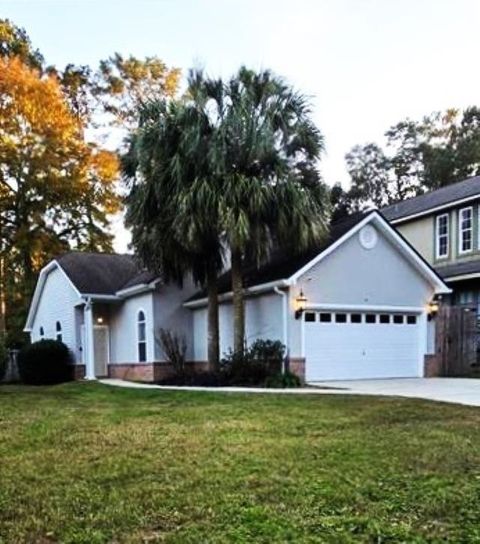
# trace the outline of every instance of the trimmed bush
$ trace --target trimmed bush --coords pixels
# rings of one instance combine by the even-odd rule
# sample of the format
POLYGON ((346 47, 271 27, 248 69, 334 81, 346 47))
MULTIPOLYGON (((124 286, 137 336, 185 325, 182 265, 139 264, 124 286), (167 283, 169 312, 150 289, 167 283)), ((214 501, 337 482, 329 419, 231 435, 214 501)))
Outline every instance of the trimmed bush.
POLYGON ((18 358, 18 364, 20 376, 23 383, 33 385, 43 385, 54 384, 72 380, 72 369, 71 364, 72 360, 70 352, 66 345, 59 341, 53 340, 41 340, 23 348, 20 352, 18 358))

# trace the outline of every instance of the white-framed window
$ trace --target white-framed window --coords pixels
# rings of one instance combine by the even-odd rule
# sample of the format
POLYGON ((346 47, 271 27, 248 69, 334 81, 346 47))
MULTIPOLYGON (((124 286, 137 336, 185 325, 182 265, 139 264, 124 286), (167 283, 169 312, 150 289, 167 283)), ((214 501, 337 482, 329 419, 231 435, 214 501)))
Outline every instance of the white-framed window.
POLYGON ((62 327, 60 322, 58 320, 56 323, 56 340, 62 342, 63 339, 62 334, 62 327))
POLYGON ((45 327, 41 326, 39 328, 39 336, 42 341, 44 338, 44 328, 45 327))
POLYGON ((467 253, 472 251, 473 247, 473 209, 471 206, 459 210, 458 222, 459 224, 459 254, 467 253))
POLYGON ((140 362, 145 362, 147 358, 146 328, 146 319, 145 314, 143 310, 139 310, 137 317, 137 338, 138 360, 140 362))
POLYGON ((448 257, 449 251, 449 214, 448 213, 442 214, 436 217, 436 258, 444 258, 448 257))

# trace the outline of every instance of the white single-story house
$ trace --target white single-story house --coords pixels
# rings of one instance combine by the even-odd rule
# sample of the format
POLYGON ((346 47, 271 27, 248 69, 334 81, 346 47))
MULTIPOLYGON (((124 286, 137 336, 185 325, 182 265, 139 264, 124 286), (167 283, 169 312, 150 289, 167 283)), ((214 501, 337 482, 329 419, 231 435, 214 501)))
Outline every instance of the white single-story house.
MULTIPOLYGON (((435 299, 451 291, 436 273, 377 210, 353 216, 332 227, 328 241, 307 254, 290 257, 276 253, 264 267, 245 269, 244 282, 246 297, 246 339, 248 344, 258 338, 280 340, 287 346, 289 367, 307 381, 325 380, 424 376, 426 356, 435 352, 434 339, 435 319, 428 319, 435 299)), ((159 328, 167 328, 185 337, 187 344, 187 359, 193 365, 205 368, 207 356, 207 302, 205 294, 188 281, 181 288, 174 284, 166 284, 153 274, 141 268, 132 256, 70 252, 51 262, 41 271, 32 301, 25 330, 29 332, 33 342, 43 338, 59 338, 70 348, 76 360, 76 376, 90 378, 107 376, 150 381, 165 377, 171 369, 156 338, 159 328)), ((233 320, 229 272, 219 277, 219 312, 221 353, 226 353, 233 345, 233 320)))

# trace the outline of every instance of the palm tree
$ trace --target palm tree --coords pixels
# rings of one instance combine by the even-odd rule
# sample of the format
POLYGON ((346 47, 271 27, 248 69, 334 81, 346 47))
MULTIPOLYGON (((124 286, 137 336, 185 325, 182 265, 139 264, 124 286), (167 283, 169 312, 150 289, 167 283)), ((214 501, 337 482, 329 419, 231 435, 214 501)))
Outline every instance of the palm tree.
POLYGON ((319 176, 316 165, 323 149, 323 138, 311 120, 308 101, 269 71, 254 72, 243 67, 229 82, 204 78, 201 72, 192 73, 188 92, 215 128, 211 133, 208 154, 212 176, 204 188, 210 200, 215 200, 216 220, 231 252, 231 269, 234 315, 234 351, 243 351, 245 339, 245 326, 242 269, 246 260, 253 260, 258 264, 267 258, 274 245, 282 245, 284 249, 301 251, 316 243, 326 232, 328 194, 319 176))
POLYGON ((127 203, 126 225, 132 229, 132 242, 137 254, 145 265, 161 274, 166 281, 174 281, 181 285, 188 273, 196 283, 206 287, 208 294, 208 360, 211 368, 216 369, 219 363, 218 297, 217 276, 223 265, 223 251, 213 215, 209 219, 207 205, 202 206, 199 198, 191 199, 197 183, 208 175, 207 151, 211 129, 208 118, 188 102, 181 103, 156 100, 142 106, 140 110, 140 125, 137 131, 130 136, 128 151, 123 158, 123 173, 132 184, 127 203))

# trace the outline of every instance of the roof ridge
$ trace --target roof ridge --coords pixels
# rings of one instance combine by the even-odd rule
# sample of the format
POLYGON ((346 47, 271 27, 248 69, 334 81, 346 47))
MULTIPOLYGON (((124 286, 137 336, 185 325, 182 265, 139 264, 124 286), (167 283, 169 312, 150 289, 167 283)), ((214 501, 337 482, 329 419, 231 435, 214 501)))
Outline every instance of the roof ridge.
POLYGON ((65 255, 72 255, 76 254, 87 255, 110 256, 125 256, 135 258, 135 254, 131 253, 120 253, 116 252, 98 251, 86 251, 80 250, 72 249, 59 254, 58 253, 58 257, 62 257, 65 255))

